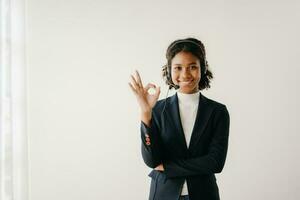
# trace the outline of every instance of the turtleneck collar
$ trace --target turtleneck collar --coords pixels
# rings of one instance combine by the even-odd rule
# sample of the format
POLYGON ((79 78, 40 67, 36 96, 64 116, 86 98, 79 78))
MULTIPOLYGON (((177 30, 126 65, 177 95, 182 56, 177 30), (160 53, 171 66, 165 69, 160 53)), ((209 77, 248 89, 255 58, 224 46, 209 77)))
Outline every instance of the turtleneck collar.
POLYGON ((178 91, 177 92, 178 99, 179 103, 187 103, 198 102, 200 93, 200 90, 196 92, 191 94, 182 93, 178 91))

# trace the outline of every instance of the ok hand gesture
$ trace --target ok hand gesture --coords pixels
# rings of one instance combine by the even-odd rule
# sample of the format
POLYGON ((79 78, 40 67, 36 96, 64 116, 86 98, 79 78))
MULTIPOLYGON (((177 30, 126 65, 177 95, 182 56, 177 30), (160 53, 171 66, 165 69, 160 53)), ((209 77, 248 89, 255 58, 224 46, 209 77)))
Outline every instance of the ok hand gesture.
POLYGON ((152 109, 156 103, 159 97, 160 93, 160 87, 155 87, 157 86, 151 83, 148 83, 146 87, 143 87, 143 84, 140 76, 137 70, 135 70, 135 76, 131 75, 132 81, 132 83, 128 83, 136 97, 140 107, 142 113, 151 113, 152 109), (156 91, 153 95, 149 94, 148 91, 150 88, 154 88, 156 91))

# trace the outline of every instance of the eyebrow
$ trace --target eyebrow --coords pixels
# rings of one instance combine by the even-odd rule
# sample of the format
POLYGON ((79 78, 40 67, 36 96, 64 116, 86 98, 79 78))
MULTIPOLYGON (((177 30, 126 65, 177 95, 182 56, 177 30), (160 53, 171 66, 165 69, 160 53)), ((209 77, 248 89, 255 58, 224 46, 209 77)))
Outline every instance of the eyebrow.
MULTIPOLYGON (((196 62, 193 62, 189 63, 189 65, 194 64, 198 64, 196 62)), ((172 64, 175 65, 182 65, 180 64, 172 64)))

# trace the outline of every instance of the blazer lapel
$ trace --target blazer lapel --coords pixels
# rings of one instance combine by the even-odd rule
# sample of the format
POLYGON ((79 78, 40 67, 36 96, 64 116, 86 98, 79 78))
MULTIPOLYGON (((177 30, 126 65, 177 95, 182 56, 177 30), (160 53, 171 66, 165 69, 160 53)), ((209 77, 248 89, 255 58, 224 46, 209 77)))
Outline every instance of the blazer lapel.
POLYGON ((187 150, 187 146, 186 142, 182 125, 179 111, 178 97, 176 92, 171 98, 170 103, 170 115, 174 124, 174 125, 178 131, 177 133, 180 141, 184 150, 187 150))
POLYGON ((170 115, 175 126, 178 131, 178 136, 181 143, 185 150, 188 150, 186 149, 192 150, 198 142, 212 113, 212 107, 207 100, 207 98, 200 92, 199 98, 199 102, 195 121, 192 131, 192 133, 190 143, 188 148, 187 146, 183 129, 180 116, 179 110, 178 97, 176 92, 171 98, 170 101, 170 115))
POLYGON ((209 119, 212 113, 213 108, 206 97, 200 92, 199 98, 199 102, 198 107, 196 118, 192 132, 191 141, 190 139, 189 149, 192 150, 192 149, 197 147, 197 144, 201 137, 201 136, 203 133, 209 119))

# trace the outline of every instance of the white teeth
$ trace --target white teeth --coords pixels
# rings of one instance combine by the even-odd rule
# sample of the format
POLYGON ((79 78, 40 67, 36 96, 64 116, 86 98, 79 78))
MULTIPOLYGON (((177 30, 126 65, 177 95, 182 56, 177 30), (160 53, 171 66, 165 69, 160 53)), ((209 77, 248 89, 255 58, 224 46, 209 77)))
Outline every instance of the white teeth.
POLYGON ((181 81, 184 83, 188 83, 192 81, 192 80, 188 81, 181 81))
POLYGON ((187 85, 191 83, 193 80, 189 80, 191 81, 181 81, 181 84, 187 85))

